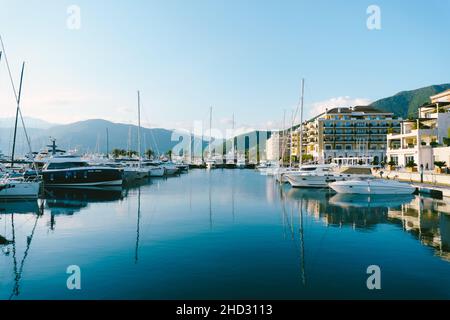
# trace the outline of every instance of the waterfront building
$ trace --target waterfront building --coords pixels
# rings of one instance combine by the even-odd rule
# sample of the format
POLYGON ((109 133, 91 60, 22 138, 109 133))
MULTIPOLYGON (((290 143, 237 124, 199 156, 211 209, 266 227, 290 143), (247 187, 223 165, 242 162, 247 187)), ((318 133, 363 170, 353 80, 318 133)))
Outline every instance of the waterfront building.
POLYGON ((400 119, 396 119, 392 113, 379 110, 370 106, 357 106, 346 108, 336 108, 328 109, 323 113, 312 119, 304 123, 302 127, 303 133, 303 149, 304 153, 310 155, 315 161, 327 163, 340 158, 370 158, 373 163, 377 164, 385 160, 386 154, 386 134, 391 132, 396 134, 400 129, 400 119))
POLYGON ((389 161, 393 161, 397 166, 402 167, 406 166, 409 162, 413 162, 419 167, 423 166, 425 170, 434 168, 434 161, 446 161, 449 165, 450 157, 450 152, 445 146, 449 143, 450 111, 450 89, 440 94, 430 97, 431 103, 421 106, 418 110, 418 119, 401 121, 401 129, 400 133, 387 134, 387 154, 389 161))
POLYGON ((266 144, 266 160, 271 161, 278 161, 281 159, 281 155, 284 149, 286 155, 288 147, 286 139, 287 136, 283 135, 283 133, 281 132, 275 132, 271 134, 270 138, 267 139, 266 144))

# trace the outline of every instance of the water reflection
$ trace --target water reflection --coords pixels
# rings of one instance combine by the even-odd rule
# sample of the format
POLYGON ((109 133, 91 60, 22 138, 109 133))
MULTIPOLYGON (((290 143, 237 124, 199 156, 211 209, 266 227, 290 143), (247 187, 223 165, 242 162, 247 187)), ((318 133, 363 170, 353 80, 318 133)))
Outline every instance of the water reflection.
POLYGON ((388 213, 389 218, 394 221, 400 221, 403 229, 412 234, 423 244, 435 249, 435 254, 445 260, 450 262, 450 217, 448 213, 450 209, 449 205, 445 201, 426 198, 417 197, 409 203, 405 203, 396 209, 390 209, 388 213))
MULTIPOLYGON (((43 215, 42 207, 39 207, 37 201, 19 201, 17 202, 1 202, 0 205, 1 209, 0 214, 0 218, 4 221, 5 227, 5 236, 0 235, 0 245, 3 255, 8 256, 12 255, 13 275, 13 286, 12 291, 9 296, 9 300, 20 294, 20 283, 22 276, 24 267, 32 244, 39 218, 43 215), (30 232, 26 237, 26 245, 21 258, 19 258, 20 254, 17 245, 18 239, 16 233, 16 217, 24 216, 28 217, 29 214, 32 217, 27 219, 32 221, 32 228, 30 232), (8 223, 8 219, 10 224, 10 231, 9 238, 6 234, 6 226, 8 223)), ((21 223, 18 228, 22 229, 24 227, 21 223)))
POLYGON ((308 214, 323 222, 328 226, 340 227, 349 226, 360 231, 373 231, 380 224, 387 223, 401 225, 404 231, 411 233, 424 245, 434 248, 436 255, 450 262, 450 205, 444 201, 412 195, 396 196, 376 196, 341 194, 334 194, 330 192, 307 189, 288 189, 280 187, 283 211, 285 211, 286 201, 293 203, 301 201, 308 214))
POLYGON ((216 171, 193 171, 181 178, 139 183, 125 188, 49 189, 38 202, 0 203, 0 246, 2 250, 0 268, 1 298, 70 298, 75 296, 64 287, 67 263, 81 264, 91 276, 91 290, 82 290, 77 298, 223 298, 236 297, 236 287, 240 288, 238 297, 285 298, 341 298, 343 287, 349 290, 346 297, 366 297, 359 287, 358 268, 373 260, 388 266, 397 277, 391 285, 405 290, 383 293, 383 297, 402 297, 410 292, 421 295, 421 287, 410 290, 409 281, 416 273, 402 275, 404 266, 396 260, 405 257, 433 270, 424 281, 439 293, 448 278, 445 269, 449 265, 431 254, 449 261, 450 231, 450 207, 445 201, 413 196, 375 197, 336 194, 326 190, 294 189, 274 183, 250 171, 216 171), (326 280, 345 273, 331 284, 326 280), (398 247, 411 249, 399 254, 398 247), (117 290, 110 292, 111 280, 117 290), (330 291, 328 295, 322 293, 325 289, 330 291))

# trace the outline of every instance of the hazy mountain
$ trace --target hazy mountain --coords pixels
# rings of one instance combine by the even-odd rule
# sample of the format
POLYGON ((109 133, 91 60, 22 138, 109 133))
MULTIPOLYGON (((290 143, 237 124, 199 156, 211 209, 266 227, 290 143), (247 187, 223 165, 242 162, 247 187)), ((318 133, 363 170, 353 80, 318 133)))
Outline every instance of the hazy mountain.
POLYGON ((440 93, 450 88, 450 83, 446 84, 434 85, 414 90, 400 92, 393 96, 386 98, 381 99, 372 103, 371 106, 375 107, 382 110, 393 112, 394 114, 403 118, 407 118, 411 116, 417 116, 418 107, 430 101, 429 97, 436 94, 440 93))
MULTIPOLYGON (((27 128, 46 129, 47 129, 56 125, 40 119, 29 117, 24 117, 24 121, 27 128)), ((0 118, 0 128, 13 128, 15 124, 15 118, 0 118)), ((21 125, 21 120, 19 119, 17 124, 21 125)))
MULTIPOLYGON (((138 150, 137 133, 137 126, 112 122, 99 119, 94 119, 63 125, 54 126, 47 129, 39 129, 31 128, 27 129, 32 145, 33 151, 38 151, 50 143, 50 137, 55 138, 59 147, 63 149, 76 149, 82 152, 91 152, 98 151, 104 153, 107 147, 107 136, 106 131, 108 128, 109 134, 109 149, 117 148, 126 149, 130 146, 132 150, 138 150)), ((154 128, 142 128, 141 133, 141 140, 142 150, 151 149, 156 152, 164 153, 173 148, 179 142, 177 134, 173 137, 175 141, 172 141, 173 130, 154 128)), ((0 128, 0 149, 6 154, 10 154, 13 132, 13 128, 0 128)), ((28 152, 28 149, 22 126, 18 129, 17 142, 17 154, 23 154, 28 152)))

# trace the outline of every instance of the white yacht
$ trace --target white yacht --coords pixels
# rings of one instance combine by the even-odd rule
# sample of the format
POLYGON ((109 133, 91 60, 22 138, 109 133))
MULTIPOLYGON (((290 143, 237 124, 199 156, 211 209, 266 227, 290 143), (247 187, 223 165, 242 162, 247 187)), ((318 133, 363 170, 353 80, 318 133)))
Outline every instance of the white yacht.
POLYGON ((237 159, 236 166, 237 168, 241 168, 241 169, 246 167, 246 162, 244 157, 240 157, 237 159))
POLYGON ((260 173, 262 175, 268 175, 270 176, 275 174, 276 171, 277 173, 280 167, 278 162, 265 162, 263 163, 262 163, 258 166, 256 168, 260 173))
POLYGON ((361 177, 366 178, 372 178, 371 169, 369 166, 359 166, 338 168, 336 164, 324 164, 320 165, 303 165, 298 171, 288 172, 283 175, 285 181, 290 183, 292 187, 296 187, 301 188, 301 187, 312 188, 328 188, 329 183, 361 177))
POLYGON ((28 181, 23 178, 12 178, 4 177, 0 182, 0 199, 12 199, 16 200, 37 199, 39 194, 40 182, 36 181, 28 181))
POLYGON ((142 163, 142 167, 148 170, 149 176, 152 177, 163 177, 166 173, 164 166, 160 165, 160 163, 159 162, 151 161, 145 161, 143 162, 142 163))
POLYGON ((352 194, 397 195, 413 194, 417 189, 411 185, 407 183, 401 182, 394 180, 388 180, 373 178, 360 178, 352 179, 344 181, 338 181, 334 182, 329 185, 332 189, 338 193, 352 194))
POLYGON ((208 170, 212 169, 216 167, 216 160, 212 158, 209 158, 205 160, 205 163, 208 170))
POLYGON ((165 171, 165 175, 175 175, 179 173, 179 169, 176 165, 169 161, 165 162, 164 161, 161 165, 162 169, 163 167, 165 171))

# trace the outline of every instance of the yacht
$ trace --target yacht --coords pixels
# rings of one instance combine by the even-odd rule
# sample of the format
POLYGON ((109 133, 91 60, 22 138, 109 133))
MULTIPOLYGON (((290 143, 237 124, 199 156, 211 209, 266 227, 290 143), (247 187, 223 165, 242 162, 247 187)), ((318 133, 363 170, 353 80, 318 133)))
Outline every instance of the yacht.
POLYGON ((279 168, 279 164, 275 162, 262 162, 261 164, 256 167, 256 168, 260 173, 262 175, 273 175, 279 168))
POLYGON ((212 158, 209 158, 205 160, 206 165, 207 169, 214 169, 216 166, 216 160, 212 158))
POLYGON ((128 176, 129 175, 133 175, 135 178, 135 180, 144 179, 149 177, 150 176, 149 171, 147 168, 140 166, 142 165, 138 162, 129 161, 131 162, 124 162, 120 163, 124 166, 124 171, 126 171, 128 176))
POLYGON ((407 183, 401 182, 394 180, 390 180, 378 179, 374 177, 370 178, 365 178, 361 177, 359 178, 351 179, 344 181, 338 181, 334 182, 329 185, 332 189, 338 193, 351 194, 395 195, 400 195, 413 194, 417 189, 411 185, 407 183))
POLYGON ((148 170, 149 176, 152 177, 163 177, 166 173, 166 171, 164 167, 160 165, 160 163, 152 161, 145 161, 143 162, 142 163, 142 167, 148 170))
POLYGON ((312 188, 327 188, 331 182, 344 181, 346 180, 360 177, 365 178, 372 178, 371 166, 358 166, 338 168, 336 164, 323 164, 321 165, 307 165, 301 166, 299 170, 285 173, 283 176, 286 182, 290 183, 292 187, 303 188, 301 187, 312 188))
POLYGON ((236 165, 236 167, 241 169, 246 167, 246 163, 245 158, 241 157, 240 156, 237 160, 236 165))
POLYGON ((10 178, 6 176, 0 180, 0 199, 20 200, 37 199, 39 194, 40 186, 40 182, 36 181, 29 181, 23 178, 10 178))
POLYGON ((161 165, 162 168, 164 168, 166 176, 167 175, 175 175, 179 173, 179 169, 176 165, 169 161, 165 162, 164 161, 161 165))
POLYGON ((61 157, 49 158, 42 171, 44 185, 49 186, 81 187, 92 186, 107 186, 122 185, 123 181, 123 169, 117 168, 113 168, 106 166, 91 166, 87 161, 75 156, 65 156, 61 157))

